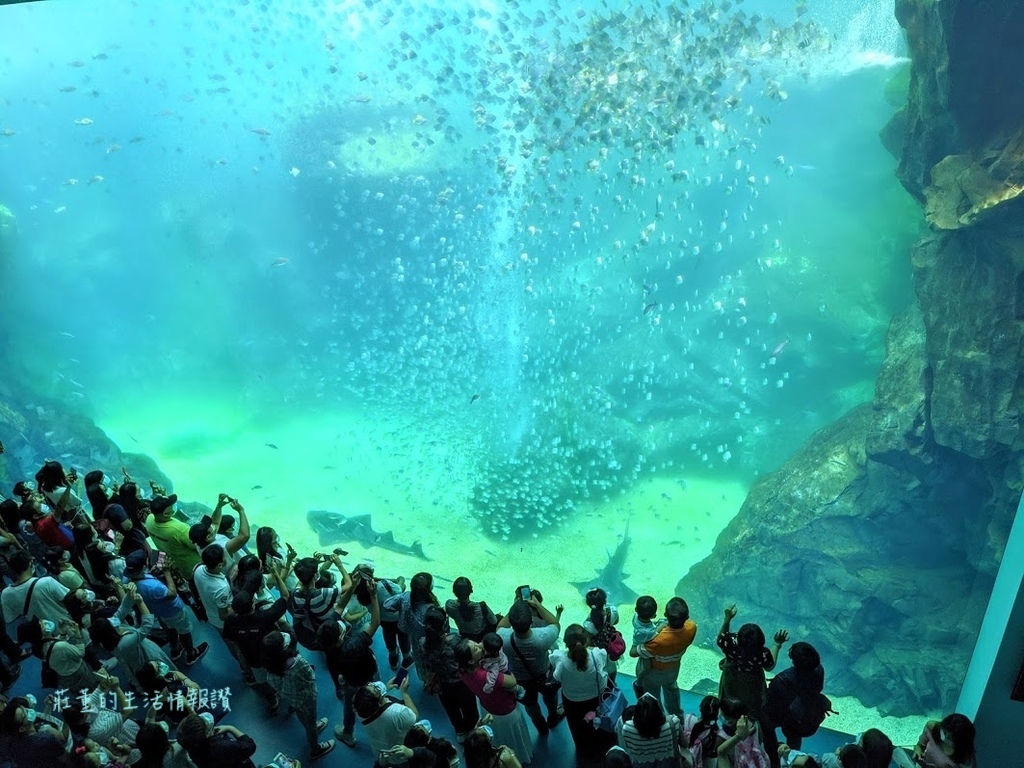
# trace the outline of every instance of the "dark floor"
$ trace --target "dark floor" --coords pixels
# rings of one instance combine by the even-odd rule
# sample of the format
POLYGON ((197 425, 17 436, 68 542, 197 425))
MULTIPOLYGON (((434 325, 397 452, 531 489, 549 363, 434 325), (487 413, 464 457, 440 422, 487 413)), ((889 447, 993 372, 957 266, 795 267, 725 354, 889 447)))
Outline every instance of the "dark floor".
MULTIPOLYGON (((229 688, 231 711, 224 720, 251 736, 259 747, 254 759, 260 767, 271 762, 278 751, 301 760, 305 768, 310 767, 302 728, 293 716, 282 714, 269 718, 264 700, 242 682, 238 666, 212 628, 207 625, 197 625, 196 639, 209 641, 211 649, 196 666, 183 670, 198 683, 212 690, 229 688)), ((532 765, 536 768, 568 768, 575 765, 573 745, 566 727, 562 724, 546 738, 536 739, 532 765)), ((332 768, 337 766, 370 768, 374 761, 361 728, 357 723, 356 736, 359 741, 353 750, 338 742, 333 752, 315 763, 318 768, 332 768)), ((341 706, 335 697, 325 666, 319 655, 303 650, 304 654, 316 668, 321 716, 328 716, 330 724, 324 733, 324 739, 341 719, 341 706)), ((424 695, 420 682, 413 671, 410 693, 424 717, 430 721, 438 734, 455 740, 451 727, 436 698, 424 695)), ((39 661, 33 658, 24 662, 21 676, 9 692, 9 696, 33 692, 42 703, 39 686, 39 661)), ((849 736, 823 729, 813 738, 804 741, 804 750, 813 754, 828 752, 851 740, 849 736)), ((685 693, 683 700, 684 712, 697 712, 700 696, 685 693)), ((620 686, 632 700, 631 678, 620 673, 620 686)), ((375 648, 378 658, 386 660, 388 654, 378 633, 375 648)))

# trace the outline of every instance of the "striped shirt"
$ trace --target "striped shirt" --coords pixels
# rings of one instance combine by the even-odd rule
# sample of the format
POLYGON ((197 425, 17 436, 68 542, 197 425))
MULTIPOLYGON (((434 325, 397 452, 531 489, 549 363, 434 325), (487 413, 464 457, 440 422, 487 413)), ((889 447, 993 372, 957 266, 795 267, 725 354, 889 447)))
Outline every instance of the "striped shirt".
POLYGON ((632 720, 623 723, 619 736, 619 744, 631 758, 634 768, 674 768, 676 764, 675 757, 679 748, 673 745, 674 740, 677 744, 683 730, 676 715, 669 715, 667 722, 663 724, 659 734, 653 738, 643 738, 638 732, 632 720))
POLYGON ((682 656, 695 639, 697 628, 696 623, 688 619, 682 628, 663 627, 654 638, 638 648, 640 656, 651 659, 651 666, 653 670, 669 670, 679 665, 682 656))

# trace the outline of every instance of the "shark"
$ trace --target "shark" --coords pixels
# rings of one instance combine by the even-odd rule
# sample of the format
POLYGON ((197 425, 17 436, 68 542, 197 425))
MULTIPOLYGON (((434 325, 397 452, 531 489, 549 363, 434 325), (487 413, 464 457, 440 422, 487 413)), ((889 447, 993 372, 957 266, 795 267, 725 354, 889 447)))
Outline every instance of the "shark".
POLYGON ((577 588, 584 597, 592 588, 599 587, 607 592, 609 605, 617 605, 629 603, 634 603, 639 596, 623 581, 630 576, 623 569, 631 540, 629 533, 629 520, 627 519, 626 528, 621 541, 613 552, 609 554, 607 563, 597 574, 595 578, 585 582, 573 582, 573 586, 577 588))
POLYGON ((348 516, 340 513, 323 510, 309 510, 307 514, 307 521, 311 528, 318 534, 320 547, 347 542, 355 542, 366 548, 375 547, 429 561, 419 541, 409 544, 403 544, 396 541, 392 532, 378 532, 373 529, 371 522, 371 515, 367 514, 348 516))

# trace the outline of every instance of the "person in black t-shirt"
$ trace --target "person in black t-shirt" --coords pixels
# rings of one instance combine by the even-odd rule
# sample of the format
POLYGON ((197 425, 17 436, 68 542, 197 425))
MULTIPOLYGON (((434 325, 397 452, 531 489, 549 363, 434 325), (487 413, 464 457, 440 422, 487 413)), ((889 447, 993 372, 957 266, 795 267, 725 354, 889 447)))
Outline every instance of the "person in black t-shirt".
POLYGON ((251 758, 258 748, 253 739, 233 726, 215 726, 212 716, 189 715, 182 722, 177 731, 178 740, 187 751, 189 756, 198 768, 256 768, 251 758))
MULTIPOLYGON (((356 740, 353 732, 356 718, 353 701, 356 692, 371 681, 378 679, 378 668, 372 649, 372 639, 380 624, 380 608, 376 582, 366 578, 365 583, 370 595, 370 622, 361 631, 349 632, 344 621, 329 621, 320 626, 318 633, 318 642, 325 655, 328 669, 335 684, 336 694, 343 703, 343 724, 335 729, 335 735, 343 743, 350 747, 354 747, 356 740)), ((352 593, 351 589, 339 604, 338 613, 342 614, 352 593)))
POLYGON ((263 638, 271 632, 278 629, 278 623, 284 616, 287 611, 289 594, 282 577, 283 564, 269 569, 281 596, 269 606, 253 610, 254 595, 243 590, 232 599, 232 612, 225 617, 223 635, 226 639, 234 641, 237 645, 241 654, 249 664, 257 683, 255 687, 268 701, 271 715, 277 714, 279 704, 278 696, 268 682, 261 658, 263 638))

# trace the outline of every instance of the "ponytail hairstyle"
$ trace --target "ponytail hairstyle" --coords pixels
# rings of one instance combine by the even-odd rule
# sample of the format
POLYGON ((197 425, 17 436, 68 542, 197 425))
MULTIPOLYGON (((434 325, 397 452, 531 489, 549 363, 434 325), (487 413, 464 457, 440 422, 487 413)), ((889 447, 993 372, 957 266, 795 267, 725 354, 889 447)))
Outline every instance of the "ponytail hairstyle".
POLYGON ((487 732, 479 728, 475 728, 468 735, 462 744, 467 768, 492 768, 496 763, 501 753, 501 749, 493 743, 487 732))
POLYGON ((573 624, 566 628, 563 638, 566 645, 568 658, 573 662, 579 671, 586 671, 588 662, 589 655, 587 649, 587 636, 583 627, 578 624, 573 624))
POLYGON ((413 576, 410 582, 410 606, 414 608, 423 603, 431 603, 438 606, 438 601, 432 590, 433 584, 433 579, 430 573, 424 572, 419 572, 413 576))
POLYGON ((607 608, 607 592, 598 586, 588 591, 585 597, 586 604, 591 608, 589 618, 598 633, 604 628, 610 616, 610 612, 607 608))
POLYGON ((443 610, 437 606, 429 606, 426 611, 423 619, 424 633, 424 648, 429 651, 434 651, 443 647, 445 638, 447 634, 447 616, 443 610))
POLYGON ((471 581, 466 577, 458 577, 453 584, 453 593, 458 601, 458 609, 460 617, 465 621, 471 621, 474 617, 475 612, 470 602, 470 596, 474 590, 471 581))
POLYGON ((707 734, 713 735, 717 733, 720 708, 720 702, 717 696, 709 695, 703 698, 699 705, 700 715, 700 719, 692 728, 690 736, 690 741, 691 745, 700 740, 707 734))

